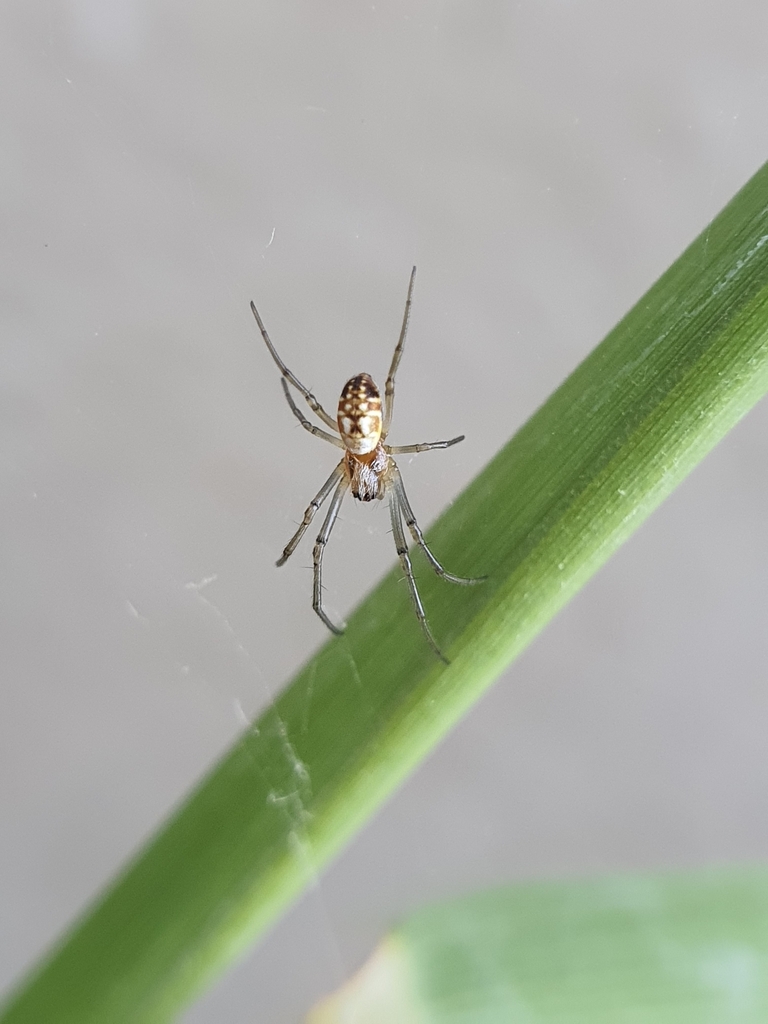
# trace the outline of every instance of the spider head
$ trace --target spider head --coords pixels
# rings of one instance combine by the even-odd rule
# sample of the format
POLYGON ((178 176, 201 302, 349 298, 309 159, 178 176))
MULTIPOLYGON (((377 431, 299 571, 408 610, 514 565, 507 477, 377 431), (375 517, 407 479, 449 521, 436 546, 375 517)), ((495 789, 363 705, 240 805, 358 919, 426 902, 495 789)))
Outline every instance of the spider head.
POLYGON ((381 437, 382 425, 381 395, 371 376, 362 372, 346 382, 340 397, 337 416, 337 421, 342 440, 348 451, 355 455, 363 455, 375 451, 381 437))

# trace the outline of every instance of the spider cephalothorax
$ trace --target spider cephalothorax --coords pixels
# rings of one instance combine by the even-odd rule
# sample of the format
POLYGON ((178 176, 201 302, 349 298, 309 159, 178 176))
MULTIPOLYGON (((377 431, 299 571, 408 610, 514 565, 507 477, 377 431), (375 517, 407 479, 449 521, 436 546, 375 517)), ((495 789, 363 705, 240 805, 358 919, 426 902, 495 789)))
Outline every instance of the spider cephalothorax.
POLYGON ((343 631, 330 621, 322 606, 322 566, 323 552, 338 514, 345 493, 350 488, 354 497, 363 501, 381 499, 387 492, 390 497, 390 517, 398 555, 407 579, 416 614, 427 640, 440 658, 447 662, 430 631, 413 573, 403 525, 407 526, 415 543, 421 548, 434 571, 446 580, 463 585, 475 584, 485 578, 464 578, 455 576, 444 570, 427 545, 409 503, 393 454, 414 453, 451 446, 463 440, 463 435, 445 441, 399 446, 385 445, 393 410, 396 373, 403 350, 409 320, 416 267, 411 274, 402 326, 385 385, 383 411, 381 393, 369 374, 361 373, 347 381, 340 397, 336 421, 329 415, 311 392, 304 387, 278 356, 253 302, 251 308, 266 344, 282 375, 281 382, 290 408, 305 429, 345 451, 343 458, 305 511, 301 524, 277 561, 278 566, 284 564, 293 552, 314 518, 316 512, 333 491, 331 503, 313 550, 313 608, 332 632, 339 634, 343 631), (334 434, 311 423, 294 402, 289 383, 303 396, 310 408, 334 434))
POLYGON ((386 490, 386 475, 390 460, 383 446, 380 442, 370 454, 359 456, 348 451, 345 456, 345 467, 349 478, 350 486, 353 496, 359 500, 366 501, 383 498, 386 490))

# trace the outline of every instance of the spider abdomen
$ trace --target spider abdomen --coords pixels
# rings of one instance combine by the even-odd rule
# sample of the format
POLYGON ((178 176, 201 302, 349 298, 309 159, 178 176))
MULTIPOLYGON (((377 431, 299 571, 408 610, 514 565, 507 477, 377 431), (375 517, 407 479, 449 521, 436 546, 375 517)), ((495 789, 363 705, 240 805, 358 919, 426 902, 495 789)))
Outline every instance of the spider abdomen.
POLYGON ((365 455, 374 451, 379 443, 382 431, 382 405, 380 392, 370 375, 366 373, 361 373, 348 380, 342 391, 338 406, 337 421, 342 440, 347 450, 354 455, 365 455))

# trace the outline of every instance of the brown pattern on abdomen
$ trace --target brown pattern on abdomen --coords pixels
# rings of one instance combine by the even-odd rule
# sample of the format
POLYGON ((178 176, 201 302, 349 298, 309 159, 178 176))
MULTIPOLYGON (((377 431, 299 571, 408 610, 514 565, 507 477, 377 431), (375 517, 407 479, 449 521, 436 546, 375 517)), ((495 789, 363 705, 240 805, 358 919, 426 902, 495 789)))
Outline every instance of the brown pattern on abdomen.
POLYGON ((381 395, 371 376, 366 373, 361 373, 347 381, 342 391, 338 406, 337 421, 341 437, 348 451, 355 455, 363 455, 375 451, 380 439, 382 428, 382 408, 381 395))

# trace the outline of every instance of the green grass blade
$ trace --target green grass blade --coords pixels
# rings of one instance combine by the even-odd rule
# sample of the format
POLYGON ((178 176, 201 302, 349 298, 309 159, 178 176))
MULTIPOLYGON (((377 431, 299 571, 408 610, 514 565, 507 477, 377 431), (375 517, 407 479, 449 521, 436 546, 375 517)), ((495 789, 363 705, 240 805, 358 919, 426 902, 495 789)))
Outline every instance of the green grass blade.
POLYGON ((224 759, 123 876, 0 1013, 2 1024, 164 1022, 261 931, 398 784, 514 657, 768 387, 768 164, 751 181, 443 515, 428 535, 435 552, 455 573, 491 575, 483 585, 460 589, 422 571, 421 588, 433 631, 452 662, 447 668, 435 658, 417 627, 399 571, 389 574, 350 618, 347 634, 328 643, 224 759))
POLYGON ((663 1024, 763 1024, 768 1018, 768 869, 745 868, 675 875, 623 876, 597 880, 514 886, 474 895, 421 910, 387 937, 352 981, 309 1013, 306 1024, 390 1024, 663 1024))

